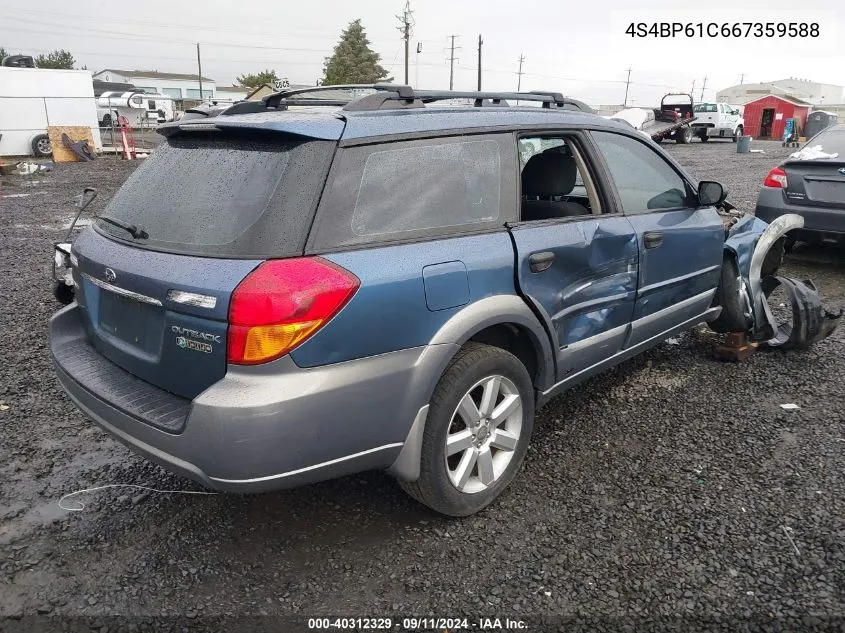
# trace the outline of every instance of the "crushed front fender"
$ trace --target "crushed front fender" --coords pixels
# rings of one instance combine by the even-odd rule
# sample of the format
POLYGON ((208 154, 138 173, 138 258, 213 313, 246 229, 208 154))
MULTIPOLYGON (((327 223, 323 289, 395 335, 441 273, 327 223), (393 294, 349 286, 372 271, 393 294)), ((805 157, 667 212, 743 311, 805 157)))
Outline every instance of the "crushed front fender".
POLYGON ((789 231, 803 228, 804 218, 795 214, 784 214, 769 224, 753 216, 747 215, 738 220, 730 227, 725 243, 725 251, 735 258, 751 310, 751 325, 748 334, 752 340, 763 343, 769 347, 792 349, 805 348, 829 335, 836 328, 843 312, 835 313, 823 308, 817 288, 810 280, 801 281, 776 274, 783 257, 783 239, 789 231), (792 307, 792 322, 778 323, 768 303, 768 298, 777 286, 783 286, 789 296, 792 307))

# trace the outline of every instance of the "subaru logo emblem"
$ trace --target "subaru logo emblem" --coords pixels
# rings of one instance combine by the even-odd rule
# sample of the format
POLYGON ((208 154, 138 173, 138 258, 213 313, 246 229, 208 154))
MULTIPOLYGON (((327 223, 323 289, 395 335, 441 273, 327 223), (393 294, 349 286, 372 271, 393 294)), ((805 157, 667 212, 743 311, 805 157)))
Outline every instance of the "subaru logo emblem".
POLYGON ((838 171, 840 174, 845 175, 845 167, 841 168, 839 168, 838 171))
POLYGON ((110 268, 106 268, 104 274, 106 280, 110 282, 114 282, 116 279, 116 274, 114 270, 110 268))

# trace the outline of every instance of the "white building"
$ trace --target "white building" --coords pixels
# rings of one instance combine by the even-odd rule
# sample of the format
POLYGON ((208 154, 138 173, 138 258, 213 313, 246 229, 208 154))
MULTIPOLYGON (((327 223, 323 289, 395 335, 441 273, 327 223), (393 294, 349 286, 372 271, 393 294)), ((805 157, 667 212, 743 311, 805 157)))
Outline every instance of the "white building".
POLYGON ((138 91, 153 92, 167 95, 173 98, 178 109, 182 109, 185 101, 199 101, 203 99, 213 99, 217 92, 215 81, 209 78, 202 77, 202 98, 200 95, 199 76, 195 74, 187 74, 134 70, 104 69, 94 74, 93 78, 101 81, 133 84, 138 91))
POLYGON ((804 79, 790 78, 770 82, 736 85, 717 92, 717 101, 740 105, 767 95, 784 96, 792 96, 817 106, 822 106, 826 104, 839 104, 843 102, 843 86, 819 83, 804 79))
POLYGON ((248 95, 252 90, 251 88, 246 88, 238 86, 222 86, 220 87, 216 87, 214 100, 220 103, 234 103, 246 99, 248 95))

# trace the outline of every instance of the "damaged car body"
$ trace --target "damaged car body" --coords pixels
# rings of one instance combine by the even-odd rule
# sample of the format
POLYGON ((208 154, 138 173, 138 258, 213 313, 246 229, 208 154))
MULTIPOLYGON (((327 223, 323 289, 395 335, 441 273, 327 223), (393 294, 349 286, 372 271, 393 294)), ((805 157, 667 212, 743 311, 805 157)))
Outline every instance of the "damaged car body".
POLYGON ((529 447, 535 411, 561 392, 700 323, 727 332, 747 331, 758 340, 801 346, 828 334, 837 319, 819 310, 814 286, 775 275, 783 236, 794 226, 789 218, 772 224, 730 216, 721 183, 695 180, 660 147, 626 125, 604 119, 556 93, 469 93, 418 91, 408 86, 378 85, 370 94, 344 102, 311 100, 303 110, 287 111, 287 102, 319 88, 281 93, 159 127, 164 139, 56 263, 69 270, 75 299, 51 318, 51 350, 57 377, 71 398, 94 422, 135 451, 210 488, 232 492, 264 492, 369 470, 387 470, 413 498, 448 516, 472 515, 493 502, 515 477, 529 447), (778 282, 796 297, 798 322, 787 334, 767 310, 765 298, 778 282), (541 107, 508 106, 506 100, 540 101, 541 107), (436 104, 470 98, 472 106, 436 104))
POLYGON ((726 223, 725 260, 722 280, 718 296, 722 312, 719 319, 711 323, 711 328, 719 332, 743 332, 752 340, 769 348, 804 349, 829 336, 837 325, 842 314, 829 311, 822 304, 818 290, 811 280, 799 280, 777 274, 782 262, 790 235, 804 227, 804 219, 798 214, 783 214, 769 223, 751 215, 737 216, 730 204, 721 210, 726 223), (783 286, 790 301, 792 318, 779 323, 767 299, 778 286, 783 286))

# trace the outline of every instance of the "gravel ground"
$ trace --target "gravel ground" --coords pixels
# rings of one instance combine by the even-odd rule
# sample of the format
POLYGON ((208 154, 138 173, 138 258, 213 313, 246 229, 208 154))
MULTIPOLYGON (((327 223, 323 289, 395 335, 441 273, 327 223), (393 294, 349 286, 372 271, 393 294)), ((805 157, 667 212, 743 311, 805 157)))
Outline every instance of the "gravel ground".
MULTIPOLYGON (((83 512, 69 513, 56 506, 63 493, 104 484, 141 484, 160 489, 199 490, 195 485, 170 474, 134 455, 88 422, 61 391, 50 369, 46 320, 57 308, 49 282, 51 244, 74 209, 69 201, 85 184, 100 187, 99 210, 135 164, 105 158, 89 164, 60 165, 29 188, 14 180, 0 189, 0 266, 6 299, 0 305, 3 356, 0 371, 0 615, 18 618, 19 631, 34 627, 33 613, 83 617, 84 629, 144 630, 147 616, 186 616, 194 627, 210 616, 283 615, 468 615, 533 619, 528 630, 608 630, 651 623, 692 631, 708 620, 733 630, 797 630, 842 626, 845 608, 845 349, 843 328, 808 352, 761 352, 742 364, 723 364, 711 359, 712 338, 705 329, 687 333, 555 399, 539 413, 524 470, 499 502, 477 516, 457 521, 434 515, 405 496, 387 475, 369 473, 298 489, 257 496, 152 495, 134 489, 112 489, 77 497, 87 504, 83 512)), ((665 147, 698 177, 726 182, 735 206, 751 210, 764 175, 787 151, 777 143, 755 143, 765 154, 736 155, 732 142, 665 147)), ((828 246, 797 249, 787 264, 788 275, 814 278, 830 305, 845 305, 845 256, 828 246)), ((0 619, 0 630, 11 627, 14 621, 0 619)), ((301 630, 290 623, 277 630, 301 630)))

